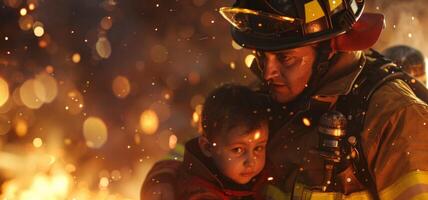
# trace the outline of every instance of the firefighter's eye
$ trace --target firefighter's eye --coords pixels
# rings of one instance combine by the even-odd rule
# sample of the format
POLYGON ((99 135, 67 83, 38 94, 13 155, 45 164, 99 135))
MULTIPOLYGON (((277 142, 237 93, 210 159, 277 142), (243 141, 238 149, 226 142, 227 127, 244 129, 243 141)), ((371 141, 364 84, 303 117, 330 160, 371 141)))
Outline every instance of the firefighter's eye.
POLYGON ((294 56, 287 55, 281 54, 277 54, 277 58, 280 63, 287 65, 292 65, 296 62, 297 58, 294 56))

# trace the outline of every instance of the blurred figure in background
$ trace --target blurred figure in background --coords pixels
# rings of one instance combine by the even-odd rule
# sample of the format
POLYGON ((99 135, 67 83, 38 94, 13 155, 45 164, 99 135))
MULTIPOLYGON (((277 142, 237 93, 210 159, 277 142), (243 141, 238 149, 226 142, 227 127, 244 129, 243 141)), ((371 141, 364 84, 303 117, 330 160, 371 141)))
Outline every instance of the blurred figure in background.
POLYGON ((382 52, 386 57, 391 59, 395 63, 399 66, 401 66, 403 70, 411 75, 421 82, 426 86, 426 80, 425 61, 424 57, 421 51, 412 47, 405 45, 398 45, 387 48, 382 52))

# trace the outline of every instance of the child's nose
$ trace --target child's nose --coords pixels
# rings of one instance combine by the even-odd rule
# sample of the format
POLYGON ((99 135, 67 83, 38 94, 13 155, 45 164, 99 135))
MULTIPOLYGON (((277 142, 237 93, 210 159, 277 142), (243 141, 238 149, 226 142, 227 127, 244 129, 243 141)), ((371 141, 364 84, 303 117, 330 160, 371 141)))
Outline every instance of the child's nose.
POLYGON ((244 166, 249 167, 253 167, 255 165, 257 157, 256 159, 256 156, 252 155, 253 154, 248 154, 248 155, 245 160, 244 162, 244 166))

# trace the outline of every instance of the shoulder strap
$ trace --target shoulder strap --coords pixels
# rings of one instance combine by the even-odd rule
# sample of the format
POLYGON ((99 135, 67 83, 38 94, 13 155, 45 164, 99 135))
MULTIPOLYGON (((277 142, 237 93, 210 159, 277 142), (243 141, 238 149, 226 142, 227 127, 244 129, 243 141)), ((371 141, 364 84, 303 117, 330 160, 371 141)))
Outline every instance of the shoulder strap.
POLYGON ((371 97, 375 91, 387 82, 398 79, 405 81, 411 88, 418 98, 428 103, 428 91, 423 84, 401 70, 402 69, 390 61, 374 50, 371 50, 371 55, 368 55, 376 60, 366 63, 362 72, 355 82, 353 89, 348 95, 340 97, 337 103, 336 109, 340 111, 348 117, 349 123, 347 129, 349 137, 353 136, 358 140, 355 147, 359 153, 359 157, 353 160, 353 164, 356 171, 356 175, 360 182, 365 185, 372 195, 374 199, 379 199, 375 177, 368 168, 367 160, 360 141, 366 114, 371 97))

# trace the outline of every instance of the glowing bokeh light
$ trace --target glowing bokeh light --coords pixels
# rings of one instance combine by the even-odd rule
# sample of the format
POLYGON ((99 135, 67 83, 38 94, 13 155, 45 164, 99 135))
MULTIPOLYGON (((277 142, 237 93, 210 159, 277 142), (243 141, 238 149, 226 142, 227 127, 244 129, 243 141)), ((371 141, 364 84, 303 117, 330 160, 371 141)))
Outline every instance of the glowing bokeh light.
POLYGON ((28 131, 28 126, 26 121, 22 120, 17 120, 14 125, 14 129, 17 136, 22 137, 26 135, 28 131))
POLYGON ((196 127, 199 133, 200 132, 202 131, 202 125, 201 120, 202 116, 200 115, 202 115, 202 111, 203 105, 201 104, 195 106, 195 109, 192 115, 191 125, 192 127, 196 127))
POLYGON ((47 40, 43 39, 40 39, 38 45, 39 43, 39 47, 41 48, 45 48, 49 45, 48 44, 47 40))
POLYGON ((106 188, 109 186, 109 179, 106 177, 102 177, 101 179, 100 177, 99 186, 101 189, 106 188))
POLYGON ((194 112, 193 113, 192 118, 194 123, 195 123, 199 122, 199 118, 200 118, 198 113, 196 111, 194 112))
POLYGON ((0 115, 0 135, 4 135, 6 134, 10 131, 11 127, 11 122, 8 116, 6 115, 0 115))
POLYGON ((0 114, 6 114, 15 106, 13 96, 12 97, 8 97, 10 98, 1 106, 0 107, 0 114))
POLYGON ((4 105, 8 100, 10 95, 9 94, 9 86, 7 82, 2 78, 0 76, 0 107, 4 105))
POLYGON ((236 66, 235 62, 230 62, 230 67, 231 69, 235 69, 236 67, 236 66))
POLYGON ((140 117, 140 126, 142 130, 144 133, 149 135, 153 134, 157 131, 159 124, 159 120, 157 114, 152 110, 147 110, 143 112, 140 117))
POLYGON ((26 31, 30 30, 33 26, 34 20, 32 16, 30 15, 26 15, 21 17, 20 17, 18 22, 19 24, 20 29, 26 31))
POLYGON ((19 106, 23 106, 24 105, 21 99, 20 94, 20 87, 17 87, 17 89, 16 87, 12 93, 12 98, 11 98, 14 104, 19 106))
POLYGON ((27 9, 25 8, 21 8, 20 10, 20 14, 21 16, 25 16, 27 13, 27 9))
POLYGON ((302 121, 304 125, 309 127, 310 125, 311 127, 311 122, 309 118, 304 117, 302 120, 302 121))
POLYGON ((86 145, 91 148, 99 148, 103 146, 107 140, 108 135, 108 131, 106 126, 102 119, 101 119, 97 117, 89 117, 84 121, 83 128, 83 133, 86 141, 86 145))
POLYGON ((25 81, 21 87, 20 88, 19 92, 20 98, 23 104, 29 108, 33 109, 37 109, 41 107, 43 105, 43 101, 38 98, 34 89, 41 86, 37 86, 37 84, 41 84, 33 79, 28 79, 30 80, 25 81))
POLYGON ((117 76, 113 81, 112 85, 112 89, 115 96, 122 99, 127 97, 131 90, 130 83, 127 77, 123 76, 117 76))
POLYGON ((77 63, 76 64, 80 62, 81 58, 81 57, 79 53, 73 53, 71 58, 73 63, 77 63))
POLYGON ((45 32, 43 26, 38 25, 34 27, 33 30, 35 36, 37 37, 41 37, 43 36, 45 32))
POLYGON ((53 66, 51 65, 49 65, 45 67, 45 71, 50 74, 54 73, 55 70, 53 66))
POLYGON ((38 138, 34 138, 32 144, 33 142, 33 146, 36 148, 40 148, 43 144, 43 143, 42 139, 37 137, 38 138))
POLYGON ((172 96, 172 91, 171 91, 167 89, 162 91, 162 95, 165 100, 170 100, 172 96))
POLYGON ((36 75, 35 79, 37 84, 35 84, 35 92, 37 97, 45 103, 51 103, 56 97, 58 92, 58 88, 56 80, 50 75, 46 73, 41 73, 37 75, 36 75))
POLYGON ((111 46, 109 40, 105 37, 99 37, 96 43, 96 50, 98 54, 101 58, 106 59, 110 57, 111 53, 111 46))
POLYGON ((246 56, 245 59, 245 63, 248 68, 250 68, 252 63, 255 58, 256 57, 252 54, 250 54, 246 56))
POLYGON ((33 3, 29 3, 28 7, 30 11, 31 10, 34 10, 36 7, 37 6, 33 3))
POLYGON ((112 18, 109 16, 105 16, 107 17, 103 17, 100 23, 100 27, 105 30, 109 30, 112 26, 112 18))
POLYGON ((178 139, 176 135, 175 134, 171 134, 173 135, 170 135, 169 140, 169 147, 170 149, 174 149, 176 147, 178 139))

